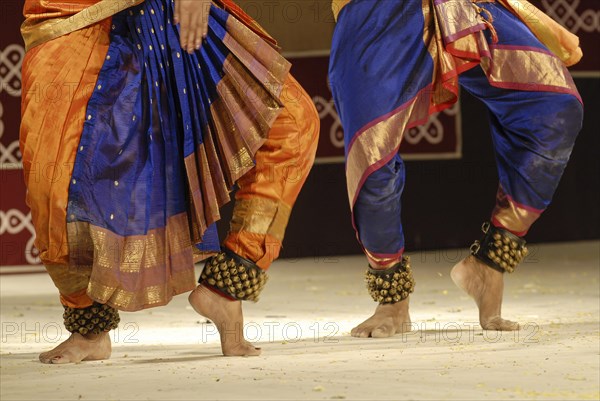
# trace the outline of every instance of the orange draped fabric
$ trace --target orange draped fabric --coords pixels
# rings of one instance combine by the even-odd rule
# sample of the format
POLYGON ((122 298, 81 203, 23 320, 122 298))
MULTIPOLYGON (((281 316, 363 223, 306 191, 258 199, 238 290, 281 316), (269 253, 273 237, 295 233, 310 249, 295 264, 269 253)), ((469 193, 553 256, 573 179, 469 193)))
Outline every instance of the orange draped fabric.
MULTIPOLYGON (((61 298, 64 305, 75 307, 89 306, 92 301, 85 293, 88 273, 66 268, 69 253, 66 228, 66 211, 70 179, 83 126, 86 108, 109 46, 110 19, 101 23, 69 34, 38 46, 26 53, 22 68, 22 80, 23 86, 20 142, 27 190, 26 201, 32 212, 32 218, 36 231, 35 245, 40 252, 40 257, 58 287, 64 282, 61 298)), ((94 1, 54 2, 40 0, 26 0, 25 13, 28 18, 43 18, 70 15, 96 2, 94 1)))
POLYGON ((311 98, 294 78, 290 75, 285 83, 281 96, 281 100, 285 107, 277 119, 269 132, 267 140, 255 155, 256 166, 238 181, 239 190, 236 194, 236 203, 229 233, 224 242, 225 246, 244 258, 254 261, 263 269, 267 269, 273 261, 278 257, 291 210, 307 177, 314 162, 318 140, 320 119, 311 98))
POLYGON ((32 216, 37 235, 35 245, 40 251, 40 259, 47 264, 62 264, 68 261, 68 252, 65 222, 69 183, 84 121, 86 108, 109 45, 110 19, 104 22, 43 44, 26 53, 22 69, 23 90, 22 103, 22 122, 20 132, 20 142, 26 182, 28 188, 26 200, 32 211, 32 216))

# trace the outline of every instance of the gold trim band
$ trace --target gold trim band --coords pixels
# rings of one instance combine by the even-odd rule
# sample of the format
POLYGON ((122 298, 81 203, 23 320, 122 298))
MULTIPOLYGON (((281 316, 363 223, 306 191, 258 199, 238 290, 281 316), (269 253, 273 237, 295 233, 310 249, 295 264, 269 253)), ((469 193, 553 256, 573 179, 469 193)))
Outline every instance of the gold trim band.
POLYGON ((283 241, 285 231, 291 212, 291 207, 281 202, 260 198, 253 199, 237 199, 230 225, 230 232, 239 232, 244 231, 257 234, 266 235, 270 235, 280 241, 283 241))
POLYGON ((47 19, 39 22, 28 19, 22 24, 21 29, 26 51, 32 48, 48 41, 94 24, 112 16, 125 9, 141 4, 145 0, 100 0, 99 2, 84 9, 73 15, 56 18, 47 19))

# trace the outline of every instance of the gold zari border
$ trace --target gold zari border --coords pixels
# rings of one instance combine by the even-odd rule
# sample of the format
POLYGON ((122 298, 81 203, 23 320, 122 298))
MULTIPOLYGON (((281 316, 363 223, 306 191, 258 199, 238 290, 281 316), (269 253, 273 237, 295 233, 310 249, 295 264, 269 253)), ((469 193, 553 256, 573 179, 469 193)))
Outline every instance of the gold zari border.
POLYGON ((346 171, 348 195, 352 206, 354 205, 356 196, 366 171, 398 149, 407 126, 412 122, 418 121, 428 116, 430 97, 430 87, 426 87, 407 105, 401 110, 364 131, 357 137, 349 151, 347 158, 347 166, 346 171))
POLYGON ((567 66, 571 66, 579 62, 583 56, 582 50, 579 46, 579 38, 574 34, 569 31, 532 4, 526 0, 498 0, 502 5, 522 20, 538 39, 567 66))
POLYGON ((524 236, 532 225, 541 216, 541 211, 536 211, 522 207, 511 200, 500 186, 497 194, 496 201, 496 206, 492 214, 492 218, 495 223, 499 223, 503 227, 520 236, 524 236))
POLYGON ((141 4, 145 0, 100 0, 99 2, 84 9, 73 15, 56 18, 47 19, 39 22, 26 19, 21 27, 21 31, 25 44, 26 51, 43 43, 83 28, 90 26, 112 16, 125 9, 141 4))
POLYGON ((230 232, 239 232, 243 231, 256 234, 269 235, 282 242, 291 212, 291 207, 281 202, 267 199, 257 198, 255 199, 237 199, 230 225, 230 232))
POLYGON ((515 85, 526 85, 532 87, 541 86, 547 86, 559 88, 566 90, 572 93, 577 93, 577 89, 572 78, 565 65, 562 61, 553 55, 545 52, 531 50, 509 49, 497 48, 493 47, 491 50, 492 54, 490 68, 486 69, 487 76, 491 82, 515 85), (509 64, 512 68, 506 68, 509 64))
POLYGON ((165 305, 171 300, 173 296, 184 292, 191 291, 195 286, 195 279, 193 270, 190 272, 184 272, 173 274, 169 283, 144 287, 143 290, 130 291, 114 286, 109 286, 101 282, 90 280, 87 291, 91 298, 98 302, 108 304, 120 310, 129 311, 135 311, 140 309, 165 305))
POLYGON ((166 227, 149 230, 145 235, 120 236, 105 228, 92 225, 86 222, 73 222, 67 224, 69 239, 71 268, 91 270, 87 293, 94 301, 108 304, 121 310, 134 311, 168 303, 173 296, 194 289, 195 283, 194 262, 204 256, 199 253, 191 240, 187 213, 181 213, 167 219, 166 227))

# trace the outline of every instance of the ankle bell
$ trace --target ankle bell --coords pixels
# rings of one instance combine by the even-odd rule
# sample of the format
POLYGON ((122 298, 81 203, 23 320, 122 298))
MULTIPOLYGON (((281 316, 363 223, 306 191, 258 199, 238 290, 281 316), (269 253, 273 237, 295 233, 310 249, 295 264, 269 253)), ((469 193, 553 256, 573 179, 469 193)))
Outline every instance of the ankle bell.
POLYGON ((85 308, 78 308, 64 307, 63 317, 65 326, 68 331, 72 333, 77 333, 84 335, 92 333, 97 334, 117 328, 120 321, 118 310, 108 305, 95 302, 90 306, 85 308))
POLYGON ((410 265, 410 261, 407 256, 403 256, 402 261, 387 269, 383 270, 374 269, 370 266, 366 272, 365 279, 368 290, 373 300, 382 304, 389 304, 399 302, 407 298, 414 291, 415 283, 410 265))
POLYGON ((513 273, 519 263, 523 261, 528 253, 526 242, 523 238, 519 237, 507 230, 493 226, 490 222, 484 222, 482 226, 484 237, 480 240, 474 242, 470 248, 471 254, 484 263, 498 271, 503 272, 513 273))
POLYGON ((240 256, 225 248, 221 252, 207 260, 204 268, 199 279, 199 283, 209 287, 214 290, 226 296, 235 300, 240 300, 257 302, 260 294, 269 278, 264 271, 253 262, 240 256))

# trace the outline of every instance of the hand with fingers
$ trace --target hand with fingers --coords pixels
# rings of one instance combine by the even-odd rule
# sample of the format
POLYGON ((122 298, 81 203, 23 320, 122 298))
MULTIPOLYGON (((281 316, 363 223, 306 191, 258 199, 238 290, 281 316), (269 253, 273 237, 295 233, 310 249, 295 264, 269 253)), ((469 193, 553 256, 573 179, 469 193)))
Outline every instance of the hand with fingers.
POLYGON ((183 50, 192 53, 200 48, 203 40, 206 37, 208 29, 208 18, 211 4, 211 0, 175 0, 175 5, 174 24, 180 24, 180 43, 183 50))

